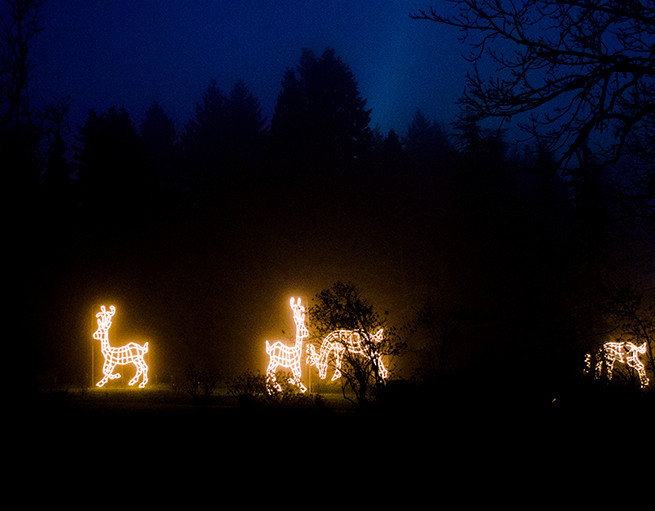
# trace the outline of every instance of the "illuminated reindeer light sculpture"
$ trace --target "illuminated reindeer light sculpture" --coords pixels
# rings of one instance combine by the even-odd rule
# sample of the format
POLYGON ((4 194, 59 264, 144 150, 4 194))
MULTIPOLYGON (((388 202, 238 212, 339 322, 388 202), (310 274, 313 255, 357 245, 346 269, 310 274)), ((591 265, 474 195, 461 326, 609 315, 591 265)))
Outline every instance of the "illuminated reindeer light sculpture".
MULTIPOLYGON (((331 381, 336 380, 341 377, 341 362, 343 354, 346 349, 351 353, 369 357, 375 360, 379 369, 379 374, 382 379, 386 379, 388 375, 388 371, 383 364, 379 353, 372 353, 368 355, 365 350, 359 332, 351 330, 336 330, 329 333, 324 339, 318 354, 312 345, 308 346, 308 353, 307 364, 312 365, 316 365, 321 379, 325 379, 326 375, 329 354, 334 350, 334 358, 335 370, 331 381)), ((383 329, 379 329, 376 333, 370 334, 370 338, 373 343, 380 343, 383 339, 383 329)))
POLYGON ((586 368, 585 369, 585 374, 591 371, 592 362, 595 357, 596 362, 594 369, 596 379, 601 378, 604 364, 607 374, 607 378, 611 381, 613 374, 613 370, 615 362, 625 363, 630 367, 636 369, 640 379, 641 388, 646 388, 650 382, 647 376, 645 366, 639 358, 639 354, 646 354, 646 342, 638 346, 630 342, 607 342, 598 351, 593 358, 589 352, 585 357, 586 368))
POLYGON ((294 346, 288 346, 279 341, 270 344, 268 340, 266 342, 266 351, 270 359, 267 369, 267 383, 279 391, 283 390, 276 379, 275 373, 278 367, 290 368, 294 376, 288 381, 297 386, 304 393, 307 389, 303 384, 301 380, 301 368, 300 363, 301 359, 303 339, 310 335, 304 323, 305 319, 305 308, 300 304, 300 297, 296 305, 295 299, 291 297, 290 304, 293 312, 296 329, 296 338, 294 346))
POLYGON ((110 379, 116 379, 121 377, 120 373, 113 374, 114 366, 121 365, 134 364, 136 368, 136 374, 128 383, 131 387, 138 381, 140 376, 143 375, 142 381, 139 385, 140 388, 144 388, 148 381, 148 366, 144 360, 144 356, 148 351, 148 345, 147 341, 143 346, 133 342, 128 343, 127 345, 116 348, 109 346, 108 331, 111 326, 111 318, 115 315, 116 309, 112 304, 107 311, 103 304, 99 313, 96 314, 98 327, 92 338, 101 341, 101 347, 104 358, 103 371, 104 376, 96 385, 101 388, 110 379))

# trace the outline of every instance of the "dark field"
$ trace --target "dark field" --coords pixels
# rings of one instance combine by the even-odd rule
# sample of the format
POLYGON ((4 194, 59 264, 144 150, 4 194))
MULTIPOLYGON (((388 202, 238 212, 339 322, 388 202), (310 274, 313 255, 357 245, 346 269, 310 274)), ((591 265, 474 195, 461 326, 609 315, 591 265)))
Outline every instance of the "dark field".
POLYGON ((644 440, 653 423, 655 408, 653 393, 638 396, 631 401, 606 395, 593 401, 589 396, 570 398, 563 404, 556 401, 546 406, 536 407, 517 402, 492 402, 461 396, 459 401, 412 399, 405 395, 361 411, 337 393, 322 394, 318 402, 275 405, 256 403, 242 404, 222 388, 200 405, 183 392, 156 385, 146 389, 116 388, 46 392, 19 409, 18 416, 27 421, 23 434, 33 430, 33 440, 53 449, 67 450, 66 446, 79 447, 88 452, 102 448, 104 438, 112 439, 112 451, 126 451, 132 437, 138 438, 141 446, 153 453, 177 447, 183 450, 187 447, 203 452, 214 452, 239 457, 240 452, 265 451, 281 444, 291 452, 297 451, 334 453, 334 446, 349 447, 354 456, 359 450, 374 449, 382 453, 424 448, 452 454, 462 451, 493 449, 509 450, 580 444, 597 441, 605 435, 642 431, 644 440))
POLYGON ((301 498, 313 505, 344 500, 343 490, 350 487, 348 502, 387 503, 388 498, 405 498, 410 509, 422 507, 420 499, 449 497, 467 505, 485 505, 491 502, 519 502, 526 498, 557 499, 560 491, 575 499, 617 467, 637 472, 652 441, 652 417, 647 420, 652 399, 635 406, 604 415, 597 405, 573 409, 551 408, 540 410, 480 403, 418 406, 415 401, 388 404, 361 413, 336 395, 327 395, 323 406, 306 408, 251 406, 240 406, 235 399, 220 390, 206 406, 195 406, 186 394, 155 386, 144 390, 104 389, 47 393, 9 418, 20 428, 10 442, 19 447, 15 473, 55 492, 48 497, 83 504, 100 502, 135 508, 137 502, 150 507, 168 506, 173 498, 185 508, 208 505, 206 499, 241 498, 250 504, 280 507, 301 498), (93 496, 80 497, 79 488, 89 488, 93 496))

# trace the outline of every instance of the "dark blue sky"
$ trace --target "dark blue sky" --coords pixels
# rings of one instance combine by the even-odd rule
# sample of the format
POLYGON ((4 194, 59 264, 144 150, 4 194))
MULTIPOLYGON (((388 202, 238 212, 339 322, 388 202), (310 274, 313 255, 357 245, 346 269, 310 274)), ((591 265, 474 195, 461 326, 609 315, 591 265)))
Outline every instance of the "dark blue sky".
POLYGON ((297 65, 302 48, 312 48, 318 55, 330 45, 355 74, 362 95, 372 110, 372 127, 379 126, 384 133, 391 127, 402 134, 419 106, 430 119, 445 123, 451 122, 457 110, 454 102, 461 94, 467 65, 461 58, 462 49, 456 31, 430 22, 411 20, 408 15, 422 8, 446 6, 444 0, 393 1, 315 0, 236 1, 216 0, 51 0, 44 8, 42 16, 43 31, 34 42, 32 55, 35 66, 31 89, 34 103, 38 104, 54 96, 72 97, 71 120, 74 128, 85 119, 90 107, 101 113, 111 106, 125 106, 137 124, 152 101, 156 99, 175 120, 180 130, 192 115, 196 104, 212 78, 226 91, 241 77, 260 101, 265 115, 270 120, 285 69, 297 65))

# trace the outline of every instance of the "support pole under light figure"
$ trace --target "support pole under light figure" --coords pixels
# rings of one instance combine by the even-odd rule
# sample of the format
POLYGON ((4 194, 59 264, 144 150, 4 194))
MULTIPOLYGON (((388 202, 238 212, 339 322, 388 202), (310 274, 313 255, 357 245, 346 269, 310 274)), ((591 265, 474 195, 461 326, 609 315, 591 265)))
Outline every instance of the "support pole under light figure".
POLYGON ((309 333, 304 323, 305 319, 305 308, 301 304, 300 297, 295 304, 295 298, 291 298, 290 303, 293 312, 296 329, 296 338, 294 346, 287 346, 279 340, 271 344, 267 339, 266 344, 266 351, 270 359, 267 369, 267 385, 279 391, 283 390, 277 381, 275 374, 278 367, 282 367, 291 369, 293 377, 288 381, 299 387, 300 391, 304 393, 307 389, 303 384, 301 380, 301 368, 300 364, 302 351, 303 339, 308 337, 309 333))
POLYGON ((120 365, 134 364, 136 368, 136 374, 127 384, 131 386, 135 384, 143 374, 143 377, 139 387, 144 388, 148 381, 148 366, 144 360, 144 356, 148 351, 148 341, 143 346, 133 342, 117 348, 109 346, 108 332, 111 325, 111 319, 114 315, 116 311, 115 306, 111 305, 108 312, 103 304, 100 311, 96 314, 98 327, 92 338, 101 341, 101 349, 105 360, 103 366, 103 377, 96 385, 101 388, 110 379, 116 379, 122 376, 118 373, 113 373, 115 366, 120 365))

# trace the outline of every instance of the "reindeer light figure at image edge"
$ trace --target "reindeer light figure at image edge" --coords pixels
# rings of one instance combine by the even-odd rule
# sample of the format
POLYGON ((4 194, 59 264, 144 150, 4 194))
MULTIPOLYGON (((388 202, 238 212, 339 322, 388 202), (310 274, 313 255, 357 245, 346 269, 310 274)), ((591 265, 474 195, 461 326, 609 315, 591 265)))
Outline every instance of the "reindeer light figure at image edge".
MULTIPOLYGON (((613 375, 613 370, 615 362, 625 363, 630 367, 636 369, 640 379, 641 388, 646 388, 650 381, 646 374, 646 368, 639 358, 639 354, 646 354, 646 342, 638 346, 630 342, 606 342, 596 354, 596 363, 594 369, 596 380, 602 376, 603 365, 605 365, 608 379, 611 380, 613 375)), ((590 372, 592 363, 592 356, 589 352, 585 357, 586 366, 585 373, 590 372)))
MULTIPOLYGON (((388 371, 383 364, 379 353, 375 352, 370 355, 366 353, 362 342, 360 332, 351 330, 334 330, 323 339, 319 353, 317 353, 313 345, 308 346, 308 353, 307 364, 312 365, 316 365, 321 379, 325 379, 330 351, 334 351, 334 360, 335 370, 331 380, 334 381, 341 377, 341 363, 343 352, 347 349, 350 353, 362 355, 374 361, 379 369, 379 374, 382 379, 386 379, 388 375, 388 371)), ((370 340, 374 343, 381 343, 383 339, 383 329, 380 329, 373 334, 369 334, 370 340)))
POLYGON ((294 297, 290 299, 290 304, 293 311, 294 320, 296 327, 296 337, 294 346, 287 346, 279 340, 271 344, 266 339, 266 351, 270 358, 267 370, 267 384, 279 391, 283 390, 276 379, 275 373, 279 367, 288 368, 292 370, 293 377, 289 379, 290 383, 296 385, 304 393, 307 389, 303 384, 301 380, 301 368, 300 363, 301 359, 303 339, 310 335, 304 323, 305 319, 305 308, 301 305, 299 297, 296 305, 294 297))
POLYGON ((96 314, 98 327, 92 338, 101 341, 101 349, 105 360, 103 366, 103 378, 96 385, 101 388, 110 379, 116 379, 122 376, 118 373, 113 373, 115 366, 120 365, 134 364, 136 368, 136 374, 127 384, 131 386, 135 384, 143 374, 142 380, 138 387, 142 388, 145 387, 148 381, 148 366, 144 360, 144 356, 148 351, 148 341, 142 346, 134 342, 132 342, 120 347, 113 347, 109 346, 108 331, 112 324, 111 319, 117 310, 112 304, 107 311, 103 304, 99 313, 96 314))

